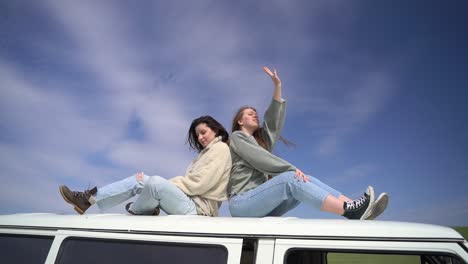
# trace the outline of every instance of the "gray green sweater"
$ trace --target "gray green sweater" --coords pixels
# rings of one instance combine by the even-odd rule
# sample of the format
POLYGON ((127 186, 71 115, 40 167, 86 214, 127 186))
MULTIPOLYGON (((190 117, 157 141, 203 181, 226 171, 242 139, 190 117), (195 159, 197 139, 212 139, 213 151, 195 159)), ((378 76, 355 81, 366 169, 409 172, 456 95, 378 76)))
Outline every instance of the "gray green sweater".
POLYGON ((283 127, 285 118, 286 100, 280 101, 273 100, 265 113, 262 132, 267 140, 269 140, 270 149, 266 150, 259 145, 253 136, 250 136, 241 131, 236 131, 232 133, 230 144, 232 163, 231 175, 228 187, 229 196, 242 193, 254 188, 263 183, 267 180, 268 175, 275 176, 287 171, 295 171, 296 167, 271 153, 272 150, 280 136, 280 133, 283 127))

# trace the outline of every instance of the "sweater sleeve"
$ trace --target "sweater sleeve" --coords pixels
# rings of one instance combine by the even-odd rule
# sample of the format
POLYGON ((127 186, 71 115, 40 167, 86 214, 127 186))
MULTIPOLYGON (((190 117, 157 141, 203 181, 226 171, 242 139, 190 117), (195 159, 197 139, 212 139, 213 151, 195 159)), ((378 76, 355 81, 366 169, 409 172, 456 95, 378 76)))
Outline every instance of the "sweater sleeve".
POLYGON ((282 128, 283 128, 285 120, 286 101, 283 99, 280 101, 273 99, 272 100, 264 115, 264 119, 262 131, 265 135, 270 141, 271 145, 271 150, 274 146, 280 136, 282 128))
POLYGON ((266 150, 257 144, 252 141, 256 140, 240 131, 237 131, 232 134, 231 139, 230 147, 232 151, 236 153, 239 157, 243 159, 251 166, 255 169, 265 174, 274 176, 287 171, 292 171, 296 170, 296 167, 284 160, 266 150))
POLYGON ((226 144, 217 143, 210 147, 193 165, 192 169, 184 176, 177 176, 170 180, 189 196, 202 195, 204 194, 218 184, 224 174, 224 171, 230 168, 231 160, 229 148, 226 144))

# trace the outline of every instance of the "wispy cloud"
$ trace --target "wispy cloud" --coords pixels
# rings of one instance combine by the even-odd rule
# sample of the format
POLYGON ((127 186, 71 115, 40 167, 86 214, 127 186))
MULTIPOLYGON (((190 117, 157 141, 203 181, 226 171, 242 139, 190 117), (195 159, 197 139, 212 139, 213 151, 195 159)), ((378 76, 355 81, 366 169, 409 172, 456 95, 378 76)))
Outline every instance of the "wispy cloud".
POLYGON ((395 206, 393 206, 393 210, 387 210, 388 218, 398 221, 407 221, 438 224, 452 226, 465 226, 468 224, 466 217, 468 214, 468 208, 466 205, 468 202, 468 196, 464 195, 453 197, 449 199, 437 199, 436 202, 425 200, 424 204, 417 207, 412 206, 412 200, 404 201, 404 203, 409 204, 412 208, 403 209, 399 209, 395 206))
MULTIPOLYGON (((378 166, 376 164, 366 163, 360 163, 344 169, 344 171, 339 175, 329 176, 330 182, 329 182, 332 186, 336 186, 345 185, 348 187, 350 182, 358 182, 370 176, 378 170, 378 166)), ((362 195, 362 189, 358 192, 358 196, 362 195)), ((355 197, 355 194, 351 194, 351 196, 355 197)))
POLYGON ((343 104, 345 105, 332 112, 332 117, 336 122, 336 127, 331 130, 320 143, 318 151, 322 155, 326 155, 334 152, 337 148, 337 146, 342 139, 350 133, 354 132, 360 128, 382 108, 389 98, 392 87, 390 81, 386 75, 381 73, 370 73, 364 77, 365 79, 356 84, 357 89, 351 92, 346 96, 349 101, 343 104))
MULTIPOLYGON (((388 73, 384 72, 376 72, 371 70, 355 71, 350 67, 349 72, 345 73, 337 80, 330 80, 330 85, 323 87, 314 87, 315 91, 312 97, 308 93, 300 99, 298 95, 295 99, 299 102, 299 114, 311 116, 309 123, 307 125, 315 136, 320 138, 317 149, 317 153, 321 156, 328 156, 337 152, 345 139, 361 128, 375 116, 386 104, 390 99, 395 88, 392 80, 388 73), (354 76, 351 78, 346 78, 350 75, 354 76), (337 90, 339 94, 332 93, 337 90)), ((307 86, 313 86, 313 83, 307 86)))

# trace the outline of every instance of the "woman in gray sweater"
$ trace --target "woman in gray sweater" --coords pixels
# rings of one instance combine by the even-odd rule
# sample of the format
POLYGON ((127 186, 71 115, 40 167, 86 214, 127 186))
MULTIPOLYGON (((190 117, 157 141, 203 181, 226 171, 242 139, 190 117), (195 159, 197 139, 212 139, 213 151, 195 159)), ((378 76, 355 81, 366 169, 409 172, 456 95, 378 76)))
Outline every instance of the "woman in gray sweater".
POLYGON ((241 107, 233 119, 230 144, 232 163, 232 167, 228 190, 230 196, 229 207, 232 216, 247 217, 280 216, 297 206, 300 202, 304 202, 322 210, 343 216, 349 219, 358 219, 367 220, 374 219, 384 211, 388 203, 388 195, 384 192, 374 202, 374 190, 370 185, 363 196, 356 200, 352 200, 346 196, 315 178, 305 174, 293 165, 271 153, 277 141, 282 138, 280 134, 284 124, 286 103, 281 94, 281 81, 276 70, 272 72, 265 66, 264 71, 272 78, 275 87, 272 101, 265 113, 263 126, 260 127, 257 112, 253 107, 241 107))

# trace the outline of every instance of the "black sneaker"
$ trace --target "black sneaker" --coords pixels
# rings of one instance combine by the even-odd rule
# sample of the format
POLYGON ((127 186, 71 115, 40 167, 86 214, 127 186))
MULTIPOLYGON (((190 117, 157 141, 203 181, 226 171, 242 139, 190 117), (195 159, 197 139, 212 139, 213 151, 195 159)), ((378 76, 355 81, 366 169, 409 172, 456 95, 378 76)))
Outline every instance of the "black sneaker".
POLYGON ((360 198, 351 202, 344 202, 343 206, 344 212, 343 216, 349 219, 356 219, 365 220, 369 219, 369 215, 374 203, 374 191, 372 186, 369 186, 363 196, 360 198))
POLYGON ((376 199, 374 204, 373 205, 369 214, 368 220, 372 220, 374 219, 383 213, 387 206, 389 201, 389 197, 387 193, 381 193, 377 199, 376 199))
MULTIPOLYGON (((125 207, 126 211, 132 215, 139 215, 137 214, 130 209, 132 208, 130 208, 133 203, 134 202, 129 202, 131 203, 127 203, 125 207)), ((160 211, 159 207, 156 207, 154 211, 151 215, 155 215, 156 216, 160 214, 160 211)))
POLYGON ((59 188, 60 193, 65 201, 70 204, 74 205, 74 210, 80 214, 84 214, 84 213, 91 205, 90 201, 89 203, 89 198, 93 195, 97 193, 97 187, 95 187, 91 189, 86 190, 83 192, 75 191, 71 191, 67 186, 63 185, 62 184, 59 188))

